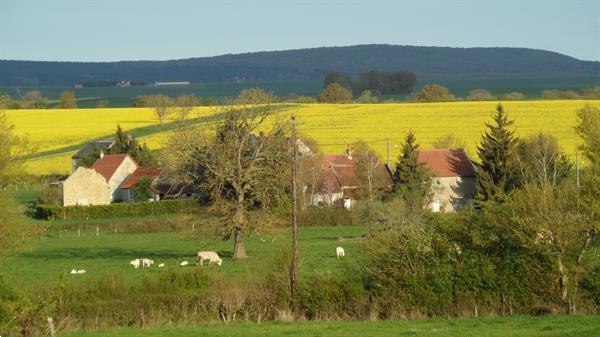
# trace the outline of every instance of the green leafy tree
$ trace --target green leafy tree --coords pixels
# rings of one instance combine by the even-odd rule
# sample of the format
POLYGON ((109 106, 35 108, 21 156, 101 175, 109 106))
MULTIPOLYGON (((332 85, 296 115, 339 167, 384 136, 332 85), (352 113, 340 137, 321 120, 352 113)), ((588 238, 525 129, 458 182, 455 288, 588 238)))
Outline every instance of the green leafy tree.
POLYGON ((152 197, 152 180, 148 177, 142 177, 138 182, 136 186, 133 189, 133 193, 135 201, 147 201, 151 199, 152 197))
POLYGON ((508 119, 508 115, 504 110, 501 104, 498 104, 495 116, 493 117, 494 123, 486 123, 487 130, 477 150, 481 162, 476 164, 477 171, 476 194, 476 199, 483 201, 500 201, 511 191, 519 185, 518 173, 518 160, 516 148, 518 139, 514 135, 514 131, 509 129, 515 122, 508 119))
POLYGON ((579 147, 589 164, 583 168, 581 178, 581 197, 582 199, 581 206, 587 209, 587 213, 591 214, 596 221, 600 220, 600 109, 588 105, 577 111, 577 123, 575 129, 576 133, 582 138, 583 144, 579 147))
POLYGON ((22 169, 22 164, 26 156, 34 151, 29 145, 27 138, 15 134, 14 127, 8 120, 8 118, 4 112, 0 111, 0 190, 5 188, 7 185, 16 181, 22 169))
POLYGON ((323 103, 348 103, 352 101, 352 92, 344 87, 337 83, 332 83, 325 88, 319 95, 318 100, 323 103))
POLYGON ((110 150, 111 153, 126 153, 130 155, 138 164, 145 166, 152 166, 157 164, 156 160, 151 152, 148 148, 146 144, 139 144, 136 138, 123 131, 119 124, 117 128, 115 135, 115 144, 110 150))
POLYGON ((414 100, 420 102, 434 102, 453 101, 455 100, 454 96, 450 94, 449 89, 443 86, 433 83, 435 84, 428 84, 424 86, 421 90, 414 95, 414 100))
POLYGON ((59 94, 59 97, 60 103, 58 107, 64 109, 76 109, 77 107, 77 100, 74 92, 72 91, 64 91, 59 94))
POLYGON ((416 138, 414 132, 409 132, 405 139, 402 150, 402 154, 399 156, 393 176, 395 185, 394 192, 402 197, 409 207, 413 210, 422 210, 429 200, 431 196, 431 177, 428 170, 423 164, 418 162, 418 153, 420 145, 416 143, 416 138))

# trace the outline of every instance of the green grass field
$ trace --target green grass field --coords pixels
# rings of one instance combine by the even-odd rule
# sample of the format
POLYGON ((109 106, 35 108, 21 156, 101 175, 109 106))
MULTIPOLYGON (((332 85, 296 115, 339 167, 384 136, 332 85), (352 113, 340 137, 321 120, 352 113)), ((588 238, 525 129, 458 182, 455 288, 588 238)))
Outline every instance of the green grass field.
MULTIPOLYGON (((79 238, 76 230, 58 232, 59 226, 54 226, 48 235, 33 240, 27 250, 19 254, 0 261, 0 269, 7 278, 25 288, 33 289, 58 279, 61 274, 66 275, 72 269, 85 269, 88 273, 69 277, 84 280, 108 274, 117 274, 132 278, 140 278, 149 273, 159 273, 163 270, 156 267, 160 263, 165 263, 165 270, 169 268, 180 268, 179 263, 185 260, 191 262, 189 268, 196 268, 195 255, 198 250, 216 251, 223 259, 223 266, 203 267, 226 276, 234 276, 243 279, 245 275, 268 267, 289 245, 290 235, 288 230, 276 230, 267 234, 249 236, 246 241, 246 248, 250 258, 243 260, 233 260, 231 256, 233 247, 232 241, 224 241, 220 238, 208 235, 191 236, 191 223, 189 231, 128 234, 102 230, 97 238, 94 230, 82 231, 79 238), (137 258, 150 258, 156 262, 152 268, 135 270, 129 265, 129 261, 137 258)), ((347 266, 355 263, 361 256, 361 241, 355 238, 368 231, 366 227, 352 226, 342 227, 309 227, 301 228, 299 235, 301 261, 300 270, 301 276, 312 272, 329 273, 339 273, 347 266), (343 246, 346 251, 346 259, 336 260, 335 251, 336 246, 343 246)))
POLYGON ((598 336, 600 329, 600 321, 597 316, 574 316, 549 315, 538 317, 526 317, 470 318, 448 320, 444 319, 428 319, 408 321, 383 321, 363 322, 351 321, 315 322, 311 321, 289 322, 275 322, 225 325, 219 324, 200 326, 168 327, 145 329, 126 328, 85 333, 81 332, 64 333, 62 337, 97 337, 102 336, 110 337, 173 336, 182 337, 211 336, 215 337, 236 336, 367 336, 375 337, 380 336, 432 336, 491 337, 495 336, 502 337, 518 336, 545 337, 557 336, 586 337, 598 336))

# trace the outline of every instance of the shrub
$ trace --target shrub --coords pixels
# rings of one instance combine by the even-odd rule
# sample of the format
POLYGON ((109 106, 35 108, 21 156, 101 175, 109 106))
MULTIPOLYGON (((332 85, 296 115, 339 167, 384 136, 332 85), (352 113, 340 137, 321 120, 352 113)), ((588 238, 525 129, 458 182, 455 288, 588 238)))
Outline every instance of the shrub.
POLYGON ((450 94, 449 89, 443 86, 433 83, 435 84, 428 84, 424 86, 421 90, 413 95, 413 100, 420 102, 435 102, 452 101, 456 100, 454 96, 450 94))
POLYGON ((66 207, 51 205, 38 205, 36 208, 36 217, 40 219, 53 220, 61 219, 66 220, 78 220, 100 218, 105 218, 135 216, 143 216, 165 214, 191 212, 199 206, 197 200, 183 199, 176 200, 167 200, 151 202, 118 203, 107 205, 77 206, 66 206, 66 207))
POLYGON ((471 101, 481 101, 494 100, 497 98, 491 94, 488 90, 482 89, 474 89, 469 92, 466 98, 466 100, 471 101))
POLYGON ((322 103, 349 103, 352 99, 352 92, 344 87, 337 83, 330 84, 319 94, 318 101, 322 103))
POLYGON ((525 97, 522 93, 518 92, 510 92, 503 94, 500 98, 500 100, 508 101, 523 100, 525 99, 525 97))

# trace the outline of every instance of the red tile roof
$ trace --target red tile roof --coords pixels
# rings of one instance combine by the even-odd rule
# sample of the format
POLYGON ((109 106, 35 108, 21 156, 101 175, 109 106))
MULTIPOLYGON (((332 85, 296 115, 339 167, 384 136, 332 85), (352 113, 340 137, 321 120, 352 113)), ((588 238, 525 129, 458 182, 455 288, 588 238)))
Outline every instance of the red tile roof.
POLYGON ((103 156, 103 158, 96 160, 92 166, 93 170, 94 169, 103 176, 104 176, 107 181, 107 183, 114 174, 125 158, 129 156, 128 154, 108 154, 103 156))
POLYGON ((128 189, 136 186, 142 178, 147 177, 153 182, 159 176, 163 169, 152 167, 139 166, 134 173, 130 175, 127 179, 120 187, 124 189, 128 189))
MULTIPOLYGON (((355 188, 357 185, 356 177, 357 173, 358 158, 354 157, 350 158, 346 155, 324 155, 321 164, 321 174, 319 178, 319 187, 322 192, 330 193, 335 192, 341 192, 345 188, 355 188)), ((377 174, 379 174, 386 180, 387 184, 391 186, 393 183, 389 170, 386 165, 378 165, 377 174)))
POLYGON ((474 177, 476 174, 473 166, 469 158, 466 154, 463 149, 437 149, 435 150, 423 150, 419 151, 418 161, 426 165, 436 177, 474 177))

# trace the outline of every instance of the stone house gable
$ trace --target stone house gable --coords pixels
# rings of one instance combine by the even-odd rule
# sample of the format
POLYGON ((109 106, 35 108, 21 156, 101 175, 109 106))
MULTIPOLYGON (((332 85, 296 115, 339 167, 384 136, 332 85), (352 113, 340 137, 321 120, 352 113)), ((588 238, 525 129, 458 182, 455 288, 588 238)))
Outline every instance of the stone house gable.
POLYGON ((63 206, 84 205, 108 205, 111 201, 109 191, 109 186, 104 177, 95 170, 90 168, 80 167, 62 183, 63 193, 63 206))

